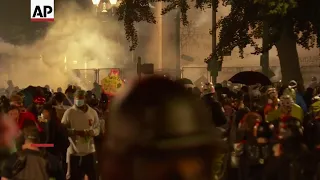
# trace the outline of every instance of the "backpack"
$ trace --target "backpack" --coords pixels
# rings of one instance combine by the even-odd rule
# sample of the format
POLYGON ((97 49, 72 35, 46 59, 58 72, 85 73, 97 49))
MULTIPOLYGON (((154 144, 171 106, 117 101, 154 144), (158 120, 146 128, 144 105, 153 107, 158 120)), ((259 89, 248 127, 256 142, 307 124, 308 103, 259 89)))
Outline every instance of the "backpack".
POLYGON ((39 155, 26 153, 22 151, 18 151, 20 152, 17 152, 17 159, 13 166, 13 170, 12 174, 13 174, 12 180, 49 180, 48 165, 47 161, 43 152, 39 155))

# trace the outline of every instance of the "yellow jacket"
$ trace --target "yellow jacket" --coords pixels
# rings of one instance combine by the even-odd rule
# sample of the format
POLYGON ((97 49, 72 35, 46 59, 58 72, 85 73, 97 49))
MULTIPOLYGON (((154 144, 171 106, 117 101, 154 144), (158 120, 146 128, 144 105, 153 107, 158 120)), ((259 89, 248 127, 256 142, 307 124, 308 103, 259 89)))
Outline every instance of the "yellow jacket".
MULTIPOLYGON (((304 116, 304 114, 302 109, 299 105, 295 104, 293 104, 292 107, 291 116, 296 118, 300 120, 302 123, 304 116)), ((280 118, 282 114, 281 113, 280 108, 279 108, 276 110, 272 111, 267 115, 266 119, 269 123, 270 122, 272 121, 280 118)))

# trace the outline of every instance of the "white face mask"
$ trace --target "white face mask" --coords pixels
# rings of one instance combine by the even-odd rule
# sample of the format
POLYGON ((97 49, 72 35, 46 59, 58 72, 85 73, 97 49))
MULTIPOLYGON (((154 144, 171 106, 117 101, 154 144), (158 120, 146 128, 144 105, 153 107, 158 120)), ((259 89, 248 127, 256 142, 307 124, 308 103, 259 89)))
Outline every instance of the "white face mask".
POLYGON ((77 107, 82 107, 85 103, 85 101, 83 100, 76 99, 75 98, 74 103, 77 107))

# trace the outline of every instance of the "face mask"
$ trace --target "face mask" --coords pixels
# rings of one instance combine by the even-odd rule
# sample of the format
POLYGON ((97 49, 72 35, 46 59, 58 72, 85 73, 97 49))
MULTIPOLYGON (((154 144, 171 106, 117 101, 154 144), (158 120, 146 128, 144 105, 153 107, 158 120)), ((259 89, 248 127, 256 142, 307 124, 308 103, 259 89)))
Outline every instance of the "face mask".
POLYGON ((84 105, 85 104, 84 100, 80 100, 76 99, 74 102, 74 104, 78 107, 80 107, 84 105))

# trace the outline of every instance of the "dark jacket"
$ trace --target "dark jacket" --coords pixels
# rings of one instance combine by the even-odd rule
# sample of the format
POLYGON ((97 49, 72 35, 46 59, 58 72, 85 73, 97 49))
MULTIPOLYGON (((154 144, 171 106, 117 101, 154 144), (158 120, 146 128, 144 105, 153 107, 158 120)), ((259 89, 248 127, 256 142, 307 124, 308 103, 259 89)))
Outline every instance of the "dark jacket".
POLYGON ((205 103, 211 112, 212 114, 212 120, 214 124, 218 127, 226 124, 227 122, 227 120, 224 114, 223 109, 221 104, 216 100, 215 99, 212 94, 209 94, 202 97, 202 98, 205 103))

